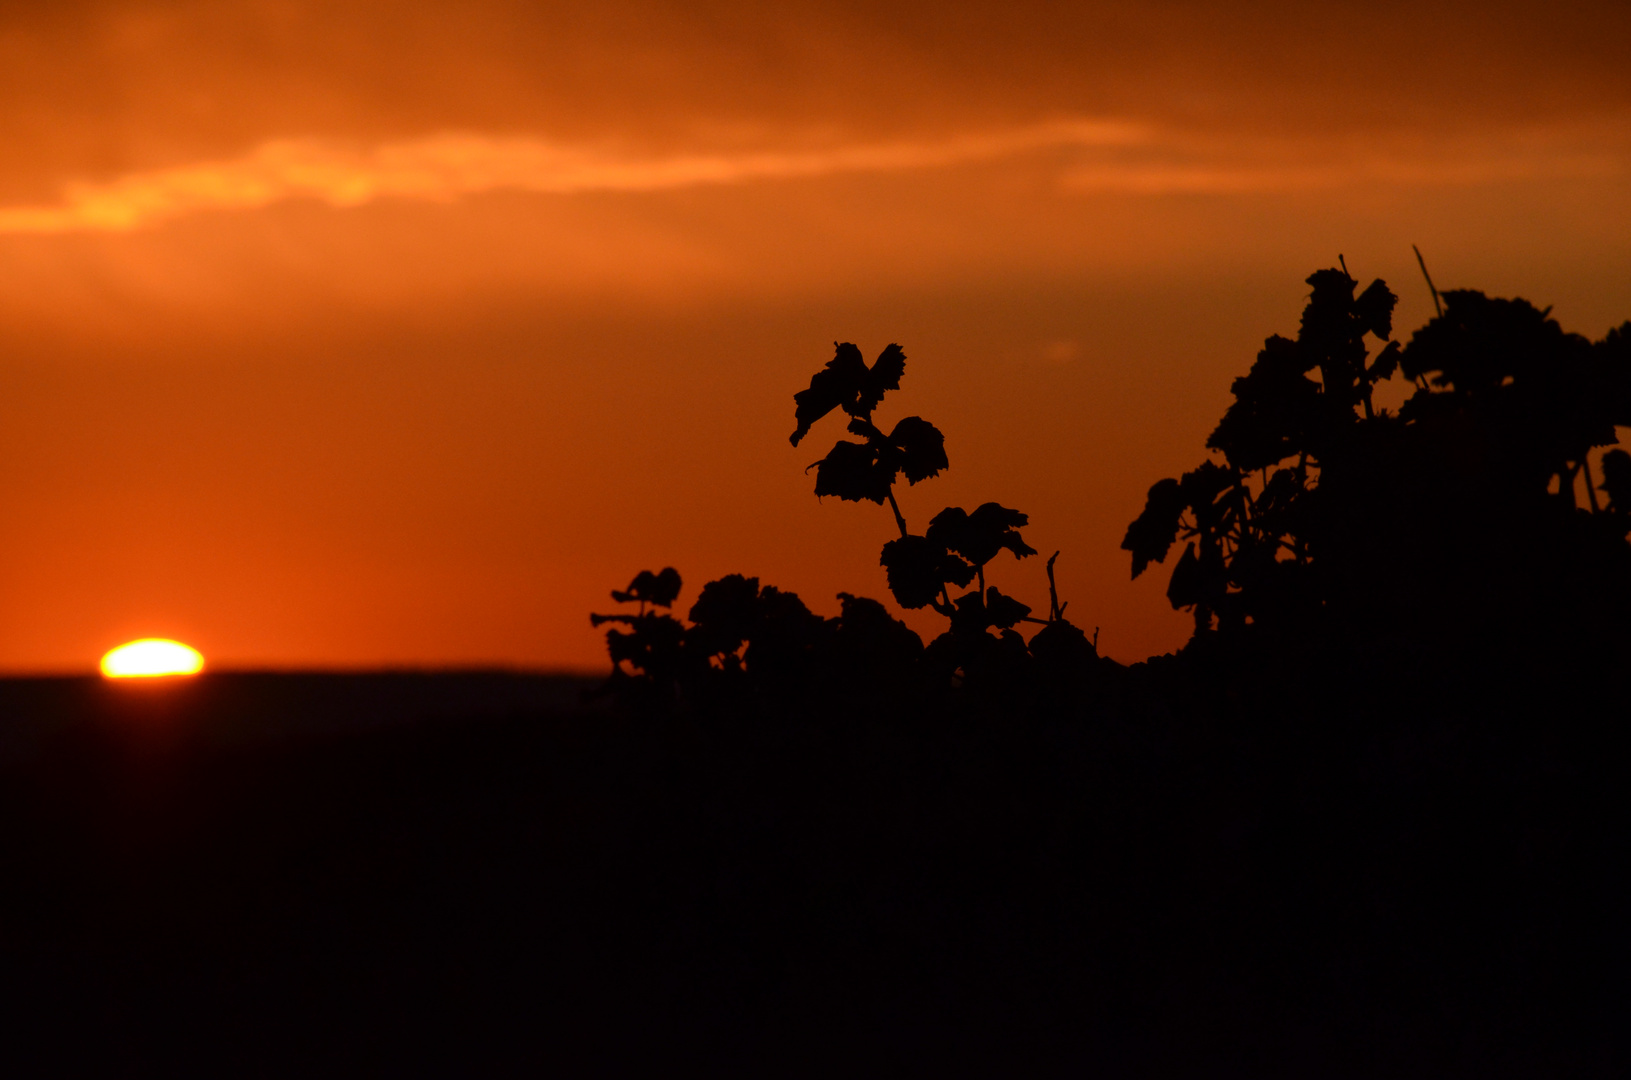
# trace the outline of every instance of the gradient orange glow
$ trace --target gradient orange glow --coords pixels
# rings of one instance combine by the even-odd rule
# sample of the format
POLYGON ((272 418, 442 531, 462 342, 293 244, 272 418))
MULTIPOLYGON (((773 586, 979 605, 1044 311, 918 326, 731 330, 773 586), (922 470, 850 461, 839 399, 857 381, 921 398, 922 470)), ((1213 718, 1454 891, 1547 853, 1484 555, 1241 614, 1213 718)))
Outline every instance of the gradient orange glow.
MULTIPOLYGON (((754 573, 833 615, 838 590, 885 596, 876 550, 894 528, 887 509, 816 501, 803 471, 827 446, 788 447, 793 395, 841 341, 906 347, 907 378, 879 416, 928 416, 947 433, 951 471, 902 495, 908 521, 993 498, 1031 513, 1028 541, 1058 561, 1061 595, 1114 658, 1132 661, 1182 643, 1188 620, 1167 607, 1161 572, 1131 582, 1119 541, 1151 481, 1189 467, 1265 335, 1295 330, 1309 272, 1344 256, 1357 277, 1384 276, 1402 296, 1397 326, 1418 327, 1431 310, 1409 245, 1420 244, 1440 285, 1527 296, 1592 337, 1631 315, 1631 12, 1609 2, 1546 11, 1519 4, 973 4, 612 0, 602 3, 145 3, 126 0, 0 11, 0 670, 83 670, 109 636, 134 637, 156 624, 210 645, 212 667, 480 665, 600 667, 604 648, 585 617, 641 568, 679 567, 689 601, 711 576, 754 573)), ((1040 561, 999 567, 992 582, 1034 604, 1046 596, 1040 561)))
POLYGON ((148 639, 134 641, 117 647, 104 654, 100 664, 103 676, 113 679, 147 678, 196 675, 204 668, 204 658, 198 651, 182 643, 166 639, 148 639))

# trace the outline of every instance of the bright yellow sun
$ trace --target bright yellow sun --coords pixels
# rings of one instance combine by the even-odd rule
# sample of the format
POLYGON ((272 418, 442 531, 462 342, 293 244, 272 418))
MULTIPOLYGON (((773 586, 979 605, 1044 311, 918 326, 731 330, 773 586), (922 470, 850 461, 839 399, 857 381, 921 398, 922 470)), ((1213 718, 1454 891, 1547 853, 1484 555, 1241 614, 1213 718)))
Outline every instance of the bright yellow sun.
POLYGON ((107 678, 140 678, 197 674, 203 668, 204 660, 198 651, 182 643, 165 639, 141 639, 117 647, 107 653, 101 660, 101 671, 107 678))

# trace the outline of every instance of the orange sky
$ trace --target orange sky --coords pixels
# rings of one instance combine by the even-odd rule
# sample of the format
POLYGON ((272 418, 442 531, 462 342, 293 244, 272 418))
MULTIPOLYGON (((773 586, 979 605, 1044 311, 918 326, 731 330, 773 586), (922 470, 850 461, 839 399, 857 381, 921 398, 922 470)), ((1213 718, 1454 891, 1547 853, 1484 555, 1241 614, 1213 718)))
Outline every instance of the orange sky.
MULTIPOLYGON (((1294 331, 1308 273, 1344 254, 1355 275, 1393 283, 1407 329, 1430 310, 1409 246, 1420 244, 1441 287, 1472 286, 1552 304, 1566 327, 1596 336, 1631 314, 1631 16, 1625 5, 1199 4, 263 4, 56 4, 0 12, 0 670, 90 670, 106 648, 139 635, 182 638, 219 666, 504 665, 601 667, 604 647, 585 617, 639 569, 676 565, 688 590, 731 570, 757 574, 833 614, 837 590, 886 595, 876 552, 893 530, 887 509, 815 500, 803 470, 840 432, 832 419, 791 449, 792 397, 840 340, 906 346, 909 373, 879 418, 921 413, 945 430, 953 469, 901 497, 915 526, 946 505, 997 500, 1033 515, 1028 541, 1059 558, 1062 595, 1111 656, 1130 661, 1180 645, 1189 620, 1166 607, 1164 569, 1131 584, 1119 538, 1151 481, 1190 466, 1265 334, 1294 331)), ((996 567, 992 582, 1038 606, 1046 596, 1040 560, 996 567)))

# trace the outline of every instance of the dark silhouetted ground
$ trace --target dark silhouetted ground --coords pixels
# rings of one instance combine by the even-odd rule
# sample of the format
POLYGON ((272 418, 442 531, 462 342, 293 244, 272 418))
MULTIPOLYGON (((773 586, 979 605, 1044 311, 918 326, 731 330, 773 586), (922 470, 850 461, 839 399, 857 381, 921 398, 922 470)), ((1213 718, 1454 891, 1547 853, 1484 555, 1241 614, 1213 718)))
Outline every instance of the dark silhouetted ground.
POLYGON ((1621 768, 1603 727, 1524 722, 1522 693, 1506 717, 1419 708, 1388 721, 1386 689, 1357 696, 1350 716, 1310 716, 1192 689, 1216 680, 1197 651, 1126 670, 1087 705, 1048 712, 637 718, 581 706, 575 680, 499 675, 212 675, 167 688, 71 679, 0 681, 0 955, 11 1075, 628 1075, 705 1068, 713 1075, 1614 1076, 1623 1047, 1627 930, 1621 768))

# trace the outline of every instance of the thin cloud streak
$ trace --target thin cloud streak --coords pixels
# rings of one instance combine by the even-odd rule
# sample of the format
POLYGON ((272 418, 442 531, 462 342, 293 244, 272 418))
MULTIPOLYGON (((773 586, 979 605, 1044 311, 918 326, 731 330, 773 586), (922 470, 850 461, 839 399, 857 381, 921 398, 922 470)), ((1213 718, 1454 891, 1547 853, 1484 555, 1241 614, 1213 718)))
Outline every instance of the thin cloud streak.
POLYGON ((1153 195, 1168 194, 1246 195, 1331 189, 1368 184, 1401 187, 1445 187, 1482 185, 1507 181, 1610 178, 1629 172, 1624 158, 1573 156, 1549 160, 1513 159, 1461 162, 1437 162, 1398 160, 1362 160, 1323 166, 1105 163, 1070 170, 1060 179, 1063 189, 1081 192, 1103 191, 1153 195))
POLYGON ((363 148, 315 140, 269 140, 242 157, 133 173, 105 183, 71 183, 56 204, 0 207, 0 234, 122 233, 198 213, 253 210, 300 198, 348 209, 384 199, 442 202, 503 190, 540 194, 635 193, 849 174, 919 172, 1051 152, 1059 191, 1082 193, 1249 195, 1373 185, 1412 188, 1477 185, 1513 181, 1610 178, 1631 174, 1631 141, 1617 122, 1582 125, 1570 130, 1508 130, 1436 143, 1305 139, 1289 142, 1163 131, 1130 122, 1072 119, 931 141, 872 143, 805 151, 754 151, 643 156, 537 138, 454 133, 363 148))
POLYGON ((1107 121, 1063 121, 996 133, 965 136, 935 143, 909 142, 861 145, 821 151, 690 154, 641 159, 532 138, 450 134, 359 151, 311 140, 267 141, 245 157, 135 173, 104 184, 69 184, 57 205, 0 207, 0 233, 124 232, 197 212, 258 209, 285 200, 314 199, 336 207, 353 207, 388 198, 442 202, 501 189, 535 193, 640 192, 841 174, 919 170, 998 159, 1032 151, 1058 148, 1097 149, 1131 146, 1148 140, 1147 132, 1136 125, 1107 121))
POLYGON ((1427 142, 1402 140, 1300 139, 1295 141, 1191 139, 1156 140, 1116 159, 1090 162, 1065 169, 1059 180, 1063 190, 1087 193, 1254 195, 1336 189, 1363 185, 1409 188, 1479 186, 1506 182, 1608 179, 1631 175, 1631 117, 1614 117, 1604 122, 1540 129, 1513 129, 1427 142))

